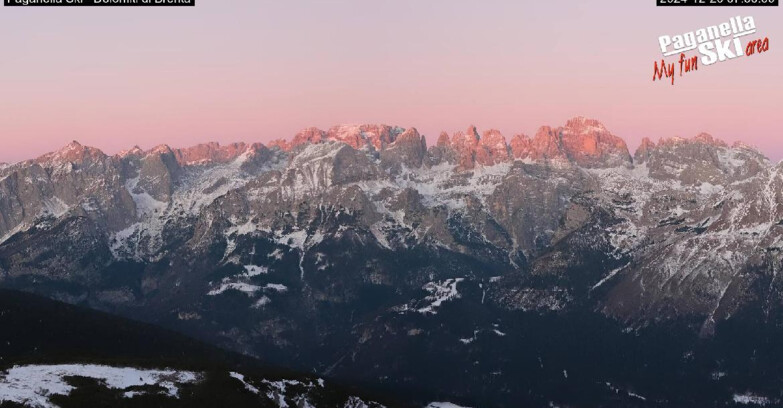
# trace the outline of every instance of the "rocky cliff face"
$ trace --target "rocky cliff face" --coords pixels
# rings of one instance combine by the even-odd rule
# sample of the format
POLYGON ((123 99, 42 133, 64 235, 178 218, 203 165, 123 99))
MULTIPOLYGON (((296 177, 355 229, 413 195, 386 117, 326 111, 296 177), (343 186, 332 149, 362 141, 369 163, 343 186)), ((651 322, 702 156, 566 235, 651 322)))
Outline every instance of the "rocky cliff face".
MULTIPOLYGON (((695 314, 710 322, 720 310, 731 282, 751 263, 770 258, 769 252, 755 253, 762 242, 774 249, 781 218, 778 169, 753 149, 740 145, 730 147, 704 133, 690 139, 663 139, 656 144, 645 139, 632 160, 624 142, 597 121, 578 117, 557 128, 542 127, 532 139, 518 134, 509 143, 496 129, 480 133, 474 126, 450 136, 444 133, 428 151, 425 138, 415 131, 382 125, 336 126, 325 132, 311 127, 297 134, 291 142, 275 141, 273 148, 242 143, 223 146, 213 143, 177 150, 162 145, 145 152, 137 148, 112 156, 74 142, 59 151, 5 168, 0 181, 0 232, 6 248, 26 236, 46 234, 46 228, 82 218, 97 246, 111 251, 114 260, 155 261, 182 251, 211 251, 215 245, 226 245, 222 266, 247 257, 246 248, 233 242, 243 237, 265 238, 306 259, 315 245, 349 236, 385 251, 404 253, 413 249, 450 251, 492 266, 502 276, 536 272, 552 274, 559 269, 549 264, 558 243, 587 228, 605 227, 591 238, 604 240, 607 264, 619 259, 626 267, 598 272, 592 284, 612 288, 598 301, 606 313, 631 320, 695 314), (718 249, 725 251, 727 259, 708 255, 718 249), (656 310, 655 303, 663 301, 667 311, 656 310)), ((24 275, 10 264, 4 267, 5 275, 24 275)), ((740 291, 733 307, 740 307, 748 293, 740 291)))
POLYGON ((75 143, 41 158, 0 168, 0 284, 164 323, 228 347, 288 363, 307 361, 308 369, 336 372, 359 369, 344 357, 345 344, 354 344, 356 355, 386 343, 388 336, 414 337, 450 305, 472 305, 469 314, 484 312, 476 330, 500 331, 492 317, 514 312, 553 314, 593 310, 631 330, 667 322, 688 322, 696 333, 709 338, 720 322, 750 311, 777 325, 783 288, 776 278, 782 262, 783 170, 743 144, 730 146, 705 134, 688 139, 645 140, 632 159, 625 143, 597 121, 579 117, 558 128, 542 127, 532 138, 519 134, 508 140, 495 129, 480 133, 474 126, 452 135, 442 134, 431 148, 416 130, 381 125, 337 126, 328 130, 306 129, 290 140, 261 144, 202 145, 184 150, 162 146, 146 151, 136 148, 111 157, 75 143))
POLYGON ((577 117, 568 121, 565 126, 556 129, 546 126, 540 128, 532 140, 523 135, 515 136, 511 144, 513 155, 516 159, 548 160, 556 162, 572 163, 584 168, 600 168, 626 166, 630 166, 632 161, 625 143, 621 138, 613 135, 598 121, 581 117, 577 117))

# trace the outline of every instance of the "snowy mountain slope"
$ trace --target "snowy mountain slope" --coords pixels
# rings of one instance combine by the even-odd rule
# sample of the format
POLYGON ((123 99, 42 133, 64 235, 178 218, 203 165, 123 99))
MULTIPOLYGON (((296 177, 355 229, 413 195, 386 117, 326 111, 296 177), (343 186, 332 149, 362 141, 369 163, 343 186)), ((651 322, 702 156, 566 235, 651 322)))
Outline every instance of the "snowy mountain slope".
POLYGON ((230 405, 236 407, 275 406, 345 407, 424 406, 412 398, 384 404, 373 402, 362 391, 326 379, 267 366, 254 359, 229 353, 160 328, 14 291, 0 290, 0 406, 43 408, 82 406, 158 406, 162 407, 230 405))
MULTIPOLYGON (((0 284, 163 324, 229 348, 307 370, 350 376, 366 362, 353 357, 366 348, 379 353, 388 340, 378 333, 381 327, 401 339, 418 338, 419 324, 454 324, 440 311, 469 304, 481 311, 476 326, 446 342, 483 336, 506 313, 562 314, 596 312, 630 331, 679 323, 705 338, 717 335, 719 325, 750 313, 763 324, 779 325, 783 289, 777 277, 781 264, 782 169, 742 143, 730 146, 705 134, 689 139, 645 140, 632 157, 623 141, 594 119, 574 118, 561 127, 542 127, 533 137, 518 134, 508 141, 496 130, 480 133, 475 127, 439 138, 430 148, 417 130, 379 125, 338 126, 326 131, 306 129, 292 139, 268 144, 202 145, 183 150, 160 146, 145 152, 136 148, 112 157, 74 142, 58 152, 0 169, 0 284)), ((441 339, 424 347, 442 347, 441 339)), ((391 377, 380 370, 377 379, 391 377)))
MULTIPOLYGON (((311 128, 269 150, 262 145, 201 145, 186 150, 159 146, 145 153, 137 148, 112 157, 74 142, 59 151, 5 168, 0 181, 0 236, 6 247, 14 247, 11 237, 77 217, 90 225, 93 251, 112 253, 105 261, 159 262, 174 251, 203 251, 222 240, 226 245, 220 264, 244 264, 253 249, 237 245, 237 239, 262 238, 281 246, 278 250, 297 251, 301 262, 324 240, 339 240, 349 233, 390 251, 404 251, 418 245, 467 255, 514 274, 551 249, 555 243, 590 222, 590 213, 605 211, 617 219, 608 232, 611 256, 628 260, 625 267, 607 270, 590 284, 591 289, 612 287, 603 306, 608 314, 631 320, 682 314, 703 316, 706 331, 716 317, 723 318, 742 303, 729 287, 750 284, 737 277, 744 269, 770 258, 758 248, 777 248, 781 215, 780 171, 759 153, 743 145, 729 146, 704 133, 692 139, 664 139, 656 145, 646 140, 632 160, 624 143, 597 121, 576 117, 560 129, 542 128, 535 138, 517 137, 509 145, 497 130, 480 135, 474 127, 444 138, 427 152, 424 140, 416 131, 384 126, 338 126, 326 132, 311 128), (670 297, 685 303, 679 310, 664 311, 670 297), (587 209, 579 200, 591 201, 587 209)), ((14 276, 38 272, 9 265, 5 273, 14 276)), ((329 263, 328 254, 318 253, 320 271, 329 263)), ((73 267, 64 256, 62 268, 73 267)))

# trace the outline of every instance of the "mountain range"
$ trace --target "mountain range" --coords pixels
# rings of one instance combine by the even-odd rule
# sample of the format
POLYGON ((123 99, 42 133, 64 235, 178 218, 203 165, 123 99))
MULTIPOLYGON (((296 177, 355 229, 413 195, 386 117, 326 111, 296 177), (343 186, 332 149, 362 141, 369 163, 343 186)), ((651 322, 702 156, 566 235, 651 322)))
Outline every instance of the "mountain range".
POLYGON ((623 140, 597 121, 577 116, 559 127, 541 127, 533 137, 517 135, 508 140, 497 130, 442 133, 431 147, 417 130, 383 125, 338 125, 326 131, 309 127, 288 140, 251 144, 205 144, 179 150, 163 145, 145 151, 137 147, 112 156, 75 142, 36 159, 0 167, 0 285, 152 323, 276 365, 382 389, 418 392, 472 406, 721 406, 777 404, 781 399, 781 353, 771 346, 780 336, 783 287, 777 276, 783 262, 783 168, 744 143, 727 144, 704 133, 691 138, 646 139, 632 156, 623 140))

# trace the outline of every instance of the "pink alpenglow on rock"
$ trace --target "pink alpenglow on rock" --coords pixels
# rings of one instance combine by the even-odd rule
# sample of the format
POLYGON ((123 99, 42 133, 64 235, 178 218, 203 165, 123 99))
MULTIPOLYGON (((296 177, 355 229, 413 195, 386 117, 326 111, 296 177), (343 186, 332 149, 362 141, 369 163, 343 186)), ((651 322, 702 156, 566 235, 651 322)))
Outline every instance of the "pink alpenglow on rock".
POLYGON ((41 163, 45 163, 49 162, 54 163, 78 163, 103 160, 106 156, 103 152, 96 148, 84 146, 77 141, 73 141, 58 151, 46 154, 36 159, 36 162, 41 163))
POLYGON ((612 167, 620 165, 630 165, 632 160, 626 144, 623 139, 613 135, 597 120, 577 117, 568 121, 565 127, 560 129, 564 148, 570 160, 583 167, 612 167))
POLYGON ((267 144, 271 147, 277 147, 285 151, 289 151, 299 146, 310 144, 315 144, 330 141, 342 142, 356 149, 371 148, 379 152, 395 141, 398 136, 404 131, 404 129, 381 124, 363 124, 361 125, 338 125, 331 128, 327 131, 312 127, 303 130, 296 134, 290 142, 283 139, 273 140, 267 144))
POLYGON ((634 154, 634 164, 643 164, 648 160, 652 150, 657 146, 650 139, 646 137, 642 139, 642 140, 640 145, 634 154))
POLYGON ((460 169, 472 169, 478 165, 485 166, 490 166, 498 163, 510 161, 509 147, 504 136, 497 130, 492 129, 484 132, 483 136, 480 136, 476 127, 471 125, 465 132, 458 132, 449 138, 448 133, 442 132, 436 146, 449 148, 454 150, 460 169))
POLYGON ((509 147, 504 136, 498 130, 492 129, 483 133, 476 154, 476 163, 483 165, 492 165, 503 162, 509 161, 511 158, 509 151, 509 147))
POLYGON ((562 163, 572 163, 587 168, 595 168, 614 167, 620 165, 631 165, 632 160, 626 144, 621 138, 613 135, 598 121, 581 117, 577 117, 568 121, 564 127, 554 128, 543 125, 532 139, 522 135, 515 136, 511 142, 511 150, 515 159, 529 159, 535 161, 545 160, 562 163))
POLYGON ((214 142, 197 145, 193 147, 182 149, 176 149, 173 152, 177 160, 180 165, 192 165, 216 163, 227 163, 236 159, 241 155, 250 150, 258 150, 262 145, 258 144, 234 143, 223 146, 214 142))

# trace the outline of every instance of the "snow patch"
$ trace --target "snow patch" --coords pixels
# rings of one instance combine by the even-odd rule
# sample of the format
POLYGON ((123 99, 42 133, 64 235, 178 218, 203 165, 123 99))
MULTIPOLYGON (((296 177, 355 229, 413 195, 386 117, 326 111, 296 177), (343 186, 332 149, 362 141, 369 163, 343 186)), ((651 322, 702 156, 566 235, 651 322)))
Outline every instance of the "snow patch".
POLYGON ((206 293, 210 296, 215 296, 223 293, 227 291, 232 290, 238 291, 246 294, 250 296, 254 294, 263 288, 259 286, 241 282, 223 282, 216 288, 206 293))
POLYGON ((256 309, 260 309, 267 305, 267 304, 271 303, 271 299, 263 294, 253 305, 252 308, 256 309))
MULTIPOLYGON (((165 388, 168 396, 174 398, 178 397, 180 385, 196 383, 202 376, 196 372, 167 370, 152 370, 94 365, 71 364, 73 365, 40 365, 16 366, 0 374, 0 402, 7 401, 37 408, 57 408, 48 398, 52 395, 68 395, 75 389, 65 381, 66 377, 78 376, 99 380, 108 388, 120 390, 125 390, 132 387, 155 385, 165 388)), ((139 394, 131 391, 125 393, 125 397, 132 397, 139 394)))
POLYGON ((43 206, 40 215, 50 215, 58 218, 67 213, 71 209, 63 200, 58 197, 47 198, 42 200, 43 206))
POLYGON ((229 374, 232 378, 236 379, 242 383, 246 390, 247 390, 257 395, 260 394, 260 390, 252 385, 245 381, 245 377, 242 374, 234 372, 230 372, 229 374))
POLYGON ((431 294, 425 298, 426 301, 431 302, 428 306, 417 309, 417 312, 424 314, 437 314, 436 309, 440 307, 444 302, 460 298, 461 296, 457 289, 458 284, 464 281, 464 278, 456 278, 452 279, 448 279, 444 281, 430 282, 424 285, 422 288, 431 294))
POLYGON ((426 408, 469 408, 467 407, 461 406, 448 402, 432 402, 425 407, 426 408))
POLYGON ((285 292, 289 289, 284 285, 280 284, 266 284, 262 289, 275 291, 281 293, 285 292))
POLYGON ((746 405, 750 405, 765 406, 771 403, 769 398, 749 393, 744 394, 733 394, 733 401, 736 403, 746 405))
POLYGON ((263 266, 249 265, 244 265, 244 269, 246 270, 246 276, 251 277, 259 276, 260 275, 264 274, 268 274, 268 268, 263 266))
POLYGON ((139 181, 139 177, 129 179, 126 183, 126 189, 131 196, 136 206, 137 215, 141 217, 163 212, 168 206, 168 204, 157 200, 145 191, 141 192, 137 192, 137 186, 139 181))

